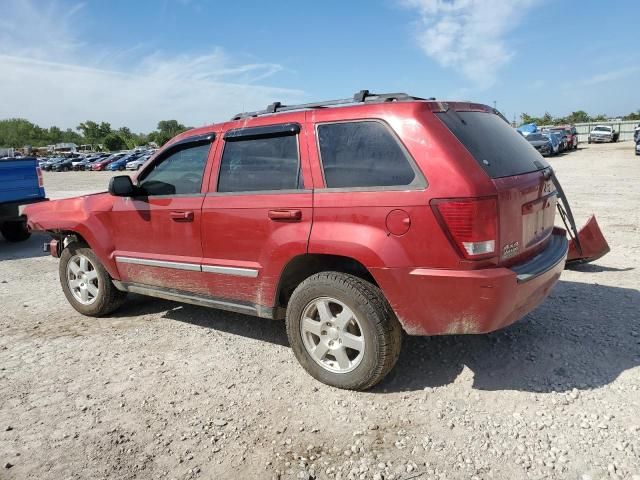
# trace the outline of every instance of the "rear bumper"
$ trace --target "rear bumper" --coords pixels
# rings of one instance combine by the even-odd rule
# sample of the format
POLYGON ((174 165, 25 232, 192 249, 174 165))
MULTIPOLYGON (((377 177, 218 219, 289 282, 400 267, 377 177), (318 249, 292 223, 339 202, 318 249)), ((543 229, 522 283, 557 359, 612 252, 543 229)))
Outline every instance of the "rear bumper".
POLYGON ((405 331, 411 335, 472 334, 491 332, 510 325, 530 312, 544 300, 558 280, 564 267, 568 249, 568 242, 564 230, 555 228, 550 242, 542 252, 523 263, 509 268, 494 268, 471 271, 413 268, 372 269, 372 273, 389 301, 405 331))
POLYGON ((10 202, 0 203, 0 221, 7 221, 18 220, 22 219, 23 210, 26 205, 42 202, 50 200, 45 197, 37 197, 10 202))

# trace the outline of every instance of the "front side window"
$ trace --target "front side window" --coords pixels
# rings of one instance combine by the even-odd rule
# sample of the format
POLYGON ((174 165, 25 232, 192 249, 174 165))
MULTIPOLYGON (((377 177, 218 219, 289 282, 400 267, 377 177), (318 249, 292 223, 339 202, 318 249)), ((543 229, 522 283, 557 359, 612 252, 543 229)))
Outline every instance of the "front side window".
POLYGON ((416 179, 416 174, 410 163, 407 154, 385 125, 377 121, 360 121, 329 124, 320 124, 317 128, 319 149, 327 188, 353 188, 407 186, 412 185, 416 179))
POLYGON ((244 192, 290 190, 303 188, 298 150, 297 137, 293 135, 281 135, 261 138, 243 137, 235 139, 227 139, 221 161, 217 192, 244 192))
POLYGON ((139 184, 144 194, 150 195, 196 194, 201 192, 203 176, 211 143, 207 142, 203 144, 179 147, 157 162, 146 171, 139 184))

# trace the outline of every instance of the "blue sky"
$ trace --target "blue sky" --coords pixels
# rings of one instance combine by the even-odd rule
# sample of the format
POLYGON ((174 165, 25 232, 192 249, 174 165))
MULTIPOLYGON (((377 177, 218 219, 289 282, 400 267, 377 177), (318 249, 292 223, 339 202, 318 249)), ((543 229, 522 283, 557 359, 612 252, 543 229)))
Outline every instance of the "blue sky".
POLYGON ((262 108, 272 101, 297 102, 346 97, 363 88, 375 91, 404 91, 420 96, 471 100, 496 105, 511 119, 519 113, 564 115, 580 108, 594 114, 620 115, 640 109, 640 51, 637 38, 640 3, 634 0, 615 1, 487 0, 254 1, 218 2, 197 0, 129 1, 4 0, 0 26, 0 118, 24 117, 44 126, 74 127, 85 119, 106 120, 116 126, 127 125, 138 131, 152 130, 159 119, 175 118, 194 127, 226 119, 238 111, 262 108))

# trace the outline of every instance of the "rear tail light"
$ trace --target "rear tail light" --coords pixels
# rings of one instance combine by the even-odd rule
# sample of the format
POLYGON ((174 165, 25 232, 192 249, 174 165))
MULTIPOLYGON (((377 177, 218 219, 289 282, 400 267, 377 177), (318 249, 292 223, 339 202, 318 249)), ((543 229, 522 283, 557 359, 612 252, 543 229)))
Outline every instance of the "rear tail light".
POLYGON ((36 167, 37 178, 38 180, 38 185, 39 187, 43 187, 44 186, 43 182, 43 178, 41 170, 40 166, 36 167))
POLYGON ((487 198, 470 198, 432 200, 432 206, 445 232, 463 256, 468 259, 476 259, 494 256, 496 252, 498 225, 497 199, 493 197, 487 198))

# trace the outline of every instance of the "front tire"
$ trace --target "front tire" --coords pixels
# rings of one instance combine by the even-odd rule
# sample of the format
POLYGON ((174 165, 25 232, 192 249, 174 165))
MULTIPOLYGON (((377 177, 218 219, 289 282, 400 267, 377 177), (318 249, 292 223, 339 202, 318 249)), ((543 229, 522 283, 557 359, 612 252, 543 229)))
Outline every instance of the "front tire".
POLYGON ((19 242, 27 240, 31 234, 28 229, 25 221, 19 220, 17 221, 6 221, 0 225, 0 232, 5 239, 9 242, 19 242))
POLYGON ((378 287, 355 276, 337 272, 322 272, 309 277, 296 288, 288 304, 286 318, 287 333, 291 347, 298 361, 309 374, 321 382, 338 388, 354 390, 366 390, 379 382, 391 371, 399 356, 402 340, 402 330, 394 313, 378 287))
POLYGON ((64 293, 71 306, 81 314, 94 317, 99 317, 109 314, 121 306, 126 297, 126 293, 118 290, 114 285, 110 276, 91 249, 83 245, 74 244, 64 249, 60 257, 59 274, 61 285, 64 293))

